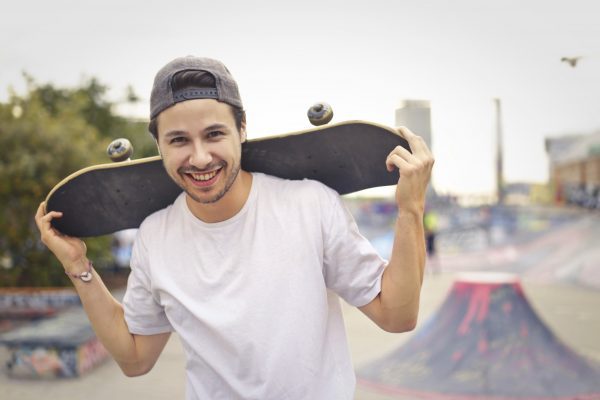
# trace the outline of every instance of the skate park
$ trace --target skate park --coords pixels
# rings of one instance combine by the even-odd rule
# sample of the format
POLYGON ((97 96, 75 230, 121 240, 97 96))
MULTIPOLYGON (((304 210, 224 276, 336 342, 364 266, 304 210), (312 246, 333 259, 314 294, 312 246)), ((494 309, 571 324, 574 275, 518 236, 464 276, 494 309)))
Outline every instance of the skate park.
MULTIPOLYGON (((419 322, 413 333, 397 334, 384 333, 356 309, 343 304, 349 343, 358 379, 356 399, 374 400, 395 399, 474 399, 495 398, 484 390, 499 390, 498 384, 513 387, 521 381, 509 373, 516 363, 537 363, 535 368, 529 365, 526 388, 543 386, 548 371, 559 369, 561 359, 567 358, 585 370, 580 376, 587 374, 598 378, 600 317, 596 311, 600 306, 600 279, 597 244, 600 240, 600 214, 577 208, 505 209, 491 224, 480 224, 481 215, 490 215, 490 210, 455 209, 447 215, 454 217, 463 212, 461 229, 447 221, 448 230, 440 233, 436 266, 428 261, 422 294, 419 322), (504 290, 512 300, 505 300, 515 312, 487 325, 488 347, 503 346, 518 354, 530 349, 531 357, 517 361, 495 354, 493 359, 473 361, 479 366, 471 371, 472 386, 466 385, 470 372, 447 362, 459 359, 458 351, 475 350, 485 346, 480 337, 470 338, 465 342, 453 336, 461 328, 464 334, 467 315, 471 314, 471 323, 474 327, 481 312, 481 288, 489 285, 504 290), (427 380, 428 363, 410 361, 423 356, 414 342, 420 336, 425 336, 426 347, 431 349, 430 363, 443 365, 442 372, 437 371, 434 382, 441 382, 440 374, 462 376, 462 385, 438 386, 427 380), (528 328, 532 336, 528 342, 492 340, 492 336, 518 332, 528 328), (461 305, 450 306, 460 285, 472 288, 461 305), (408 386, 399 377, 412 374, 420 377, 425 388, 408 386), (481 375, 489 368, 488 381, 481 375), (456 391, 448 393, 448 386, 456 391), (496 233, 486 232, 487 227, 496 233), (533 336, 541 330, 541 336, 533 336)), ((77 377, 61 378, 10 377, 4 368, 0 378, 4 398, 25 400, 43 397, 50 399, 75 398, 82 393, 89 399, 142 397, 159 399, 167 397, 182 398, 184 393, 184 357, 178 339, 174 334, 154 369, 147 376, 127 379, 112 360, 107 359, 77 377)), ((568 388, 561 394, 524 393, 520 396, 507 394, 496 398, 548 399, 595 398, 596 394, 570 396, 568 388)), ((385 227, 371 224, 362 230, 372 235, 371 240, 385 253, 385 227)), ((498 297, 488 290, 489 319, 498 318, 497 305, 498 297)), ((3 345, 0 355, 2 366, 10 361, 10 351, 3 345)), ((356 213, 359 223, 362 214, 356 213)))
MULTIPOLYGON (((600 347, 597 339, 600 321, 596 311, 600 305, 600 269, 598 265, 600 231, 598 210, 573 203, 534 205, 487 204, 476 206, 463 206, 448 198, 432 196, 427 206, 437 213, 436 253, 427 258, 419 321, 413 333, 388 334, 378 328, 356 309, 343 305, 350 347, 358 382, 355 399, 500 399, 561 400, 598 398, 600 347)), ((178 338, 174 334, 157 365, 148 375, 133 379, 125 377, 95 338, 81 309, 73 306, 73 294, 59 294, 48 309, 38 309, 40 320, 32 324, 4 328, 1 336, 0 363, 3 367, 0 382, 7 399, 62 398, 126 398, 143 396, 158 399, 167 397, 182 398, 185 390, 184 355, 178 338)), ((385 258, 389 257, 393 238, 391 226, 396 210, 389 198, 373 200, 349 197, 346 202, 362 232, 385 258)), ((12 307, 29 302, 18 297, 6 303, 4 311, 10 316, 12 307)), ((117 298, 123 294, 123 283, 113 286, 117 298)), ((102 271, 108 279, 111 271, 102 271)))
MULTIPOLYGON (((136 147, 132 160, 156 155, 156 144, 147 131, 150 88, 156 68, 174 56, 192 54, 223 59, 239 81, 248 114, 248 140, 308 129, 306 107, 324 100, 335 108, 334 123, 359 119, 395 127, 403 125, 434 140, 428 142, 436 158, 432 187, 453 199, 436 199, 427 205, 437 213, 436 254, 427 259, 416 329, 402 334, 385 333, 357 309, 341 302, 357 382, 355 400, 600 400, 600 249, 600 144, 598 23, 599 5, 590 0, 571 2, 442 2, 269 2, 209 3, 153 4, 137 0, 125 3, 109 0, 101 3, 31 2, 7 3, 2 31, 4 60, 0 81, 0 274, 0 400, 186 398, 185 354, 178 336, 174 333, 150 374, 128 379, 96 339, 68 278, 43 245, 32 219, 38 204, 61 179, 82 168, 107 162, 105 148, 112 140, 127 136, 136 147), (498 189, 523 183, 548 190, 544 198, 520 194, 502 204, 494 197, 498 189), (402 109, 412 105, 418 120, 408 121, 402 109), (420 125, 419 119, 432 117, 433 127, 420 125), (178 22, 161 30, 165 20, 178 22), (475 193, 486 198, 460 198, 475 193)), ((385 258, 390 254, 394 213, 393 192, 384 197, 344 198, 361 230, 385 258)), ((117 299, 123 296, 131 249, 112 255, 113 240, 107 236, 89 245, 94 265, 117 299)))
MULTIPOLYGON (((355 398, 368 400, 397 399, 498 399, 561 400, 598 398, 600 347, 597 339, 600 321, 596 311, 600 305, 600 269, 598 265, 600 231, 598 210, 573 203, 516 205, 492 203, 476 206, 462 206, 449 198, 432 196, 427 205, 437 213, 436 254, 427 259, 418 325, 412 333, 388 334, 378 328, 356 309, 343 305, 350 348, 358 381, 355 398)), ((134 379, 125 377, 95 338, 81 309, 73 306, 73 294, 59 294, 48 311, 42 307, 39 317, 48 317, 33 324, 4 328, 0 338, 0 363, 3 367, 0 382, 7 399, 62 398, 107 398, 122 399, 141 396, 159 399, 167 397, 183 398, 185 389, 184 354, 176 335, 172 337, 158 363, 148 375, 134 379)), ((393 237, 390 225, 396 209, 389 198, 373 200, 349 197, 346 202, 361 230, 383 257, 389 258, 393 237)), ((18 297, 3 310, 10 316, 12 306, 27 302, 18 297)), ((113 288, 117 298, 123 294, 123 282, 113 288)), ((108 279, 111 271, 103 271, 108 279)))

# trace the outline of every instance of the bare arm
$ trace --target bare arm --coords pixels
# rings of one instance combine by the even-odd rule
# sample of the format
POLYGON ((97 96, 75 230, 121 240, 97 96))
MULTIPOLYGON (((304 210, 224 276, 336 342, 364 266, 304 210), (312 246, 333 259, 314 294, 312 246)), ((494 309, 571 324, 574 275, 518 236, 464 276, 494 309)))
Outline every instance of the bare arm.
POLYGON ((425 263, 425 247, 423 221, 426 189, 429 182, 434 161, 432 154, 422 139, 403 127, 398 130, 408 141, 413 154, 399 146, 391 152, 386 161, 388 170, 399 169, 400 174, 395 197, 398 208, 398 213, 395 223, 395 235, 391 257, 382 277, 381 292, 372 302, 359 309, 384 330, 392 332, 401 332, 414 329, 417 319, 420 295, 425 263))
MULTIPOLYGON (((129 376, 136 376, 148 372, 154 365, 169 338, 170 333, 144 336, 131 334, 125 321, 123 307, 110 293, 97 273, 92 270, 93 277, 91 281, 85 282, 78 278, 70 277, 80 298, 85 311, 98 338, 119 365, 125 374, 129 376)), ((86 256, 86 245, 82 240, 60 234, 51 225, 51 220, 63 216, 58 212, 45 213, 45 202, 39 206, 35 219, 43 242, 55 255, 62 264, 69 276, 81 274, 87 270, 89 262, 86 256)))

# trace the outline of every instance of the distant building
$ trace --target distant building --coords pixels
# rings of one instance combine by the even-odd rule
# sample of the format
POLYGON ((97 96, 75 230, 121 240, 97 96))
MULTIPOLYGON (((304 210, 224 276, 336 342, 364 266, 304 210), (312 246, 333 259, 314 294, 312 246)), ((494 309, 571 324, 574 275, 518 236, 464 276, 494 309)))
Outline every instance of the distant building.
POLYGON ((504 204, 509 205, 518 205, 523 206, 533 204, 548 204, 552 202, 552 194, 550 193, 546 184, 523 182, 511 182, 513 183, 508 183, 503 186, 504 196, 504 204))
POLYGON ((431 108, 429 100, 403 100, 400 104, 395 113, 395 120, 396 126, 405 126, 423 138, 427 144, 429 148, 432 148, 431 119, 431 108))
POLYGON ((550 183, 553 188, 555 202, 568 203, 593 208, 600 208, 600 131, 586 135, 572 135, 546 139, 545 144, 550 166, 550 183))

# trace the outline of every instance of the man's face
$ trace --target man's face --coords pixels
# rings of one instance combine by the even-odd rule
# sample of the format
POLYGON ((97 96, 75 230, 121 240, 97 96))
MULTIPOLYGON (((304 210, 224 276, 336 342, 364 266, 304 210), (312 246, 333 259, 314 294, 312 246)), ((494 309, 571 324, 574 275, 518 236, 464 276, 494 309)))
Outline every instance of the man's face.
POLYGON ((181 102, 163 111, 158 117, 158 146, 162 156, 165 168, 170 177, 197 203, 205 204, 214 203, 224 197, 236 181, 241 165, 241 144, 245 139, 245 126, 238 132, 230 105, 211 99, 196 99, 181 102))

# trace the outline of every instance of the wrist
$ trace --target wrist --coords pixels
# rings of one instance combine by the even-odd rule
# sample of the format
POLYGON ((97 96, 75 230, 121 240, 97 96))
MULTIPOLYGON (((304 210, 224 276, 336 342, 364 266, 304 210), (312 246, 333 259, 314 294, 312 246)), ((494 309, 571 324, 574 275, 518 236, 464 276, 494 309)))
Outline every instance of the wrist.
POLYGON ((73 279, 79 279, 85 282, 88 282, 92 280, 92 271, 93 265, 91 261, 87 259, 85 259, 75 265, 69 268, 65 268, 65 273, 73 279))
POLYGON ((415 207, 411 208, 407 207, 398 208, 397 219, 415 218, 418 219, 422 219, 424 214, 424 212, 423 208, 419 207, 415 207))

